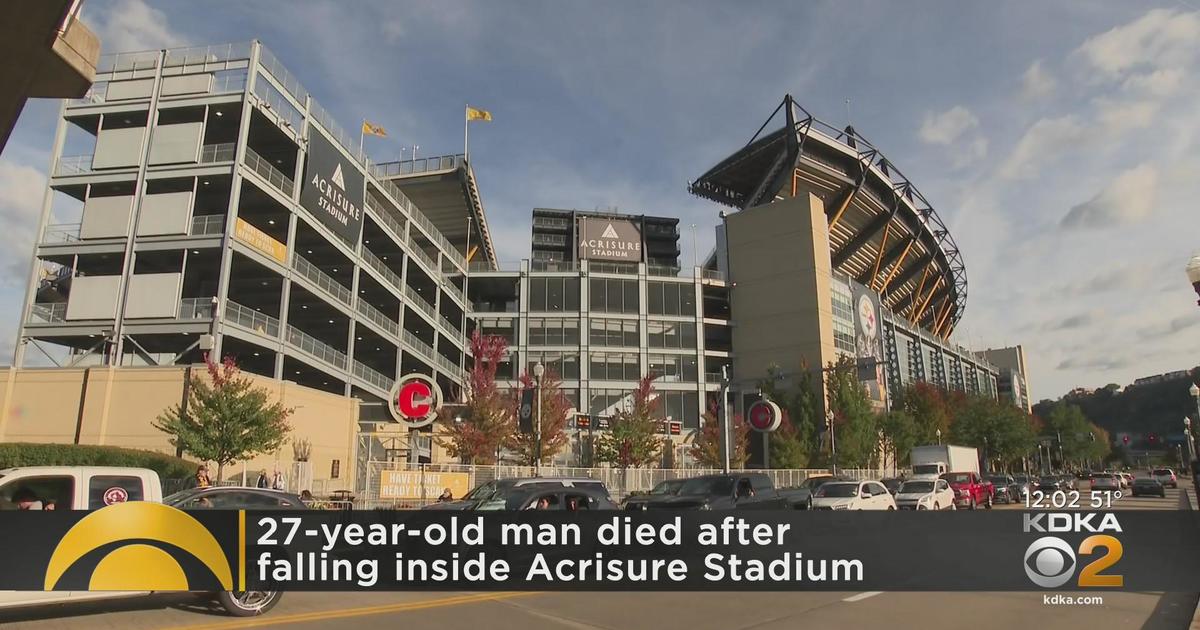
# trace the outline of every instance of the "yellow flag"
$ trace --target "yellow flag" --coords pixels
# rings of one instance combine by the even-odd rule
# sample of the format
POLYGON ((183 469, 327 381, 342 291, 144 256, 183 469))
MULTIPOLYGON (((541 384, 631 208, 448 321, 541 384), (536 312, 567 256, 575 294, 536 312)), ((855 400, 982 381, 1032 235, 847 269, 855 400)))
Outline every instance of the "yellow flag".
POLYGON ((492 116, 489 111, 478 109, 468 106, 466 109, 466 119, 469 121, 477 120, 488 121, 492 121, 492 116))
POLYGON ((367 121, 364 121, 362 127, 362 133, 364 134, 387 138, 387 132, 382 126, 376 125, 367 121))

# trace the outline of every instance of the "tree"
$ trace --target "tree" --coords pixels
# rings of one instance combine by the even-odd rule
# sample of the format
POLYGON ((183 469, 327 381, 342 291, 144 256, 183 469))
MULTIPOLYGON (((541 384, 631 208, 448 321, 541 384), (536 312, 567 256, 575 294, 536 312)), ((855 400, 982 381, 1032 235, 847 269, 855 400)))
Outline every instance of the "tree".
POLYGON ((598 437, 595 446, 597 460, 610 463, 623 468, 645 466, 657 460, 661 442, 658 434, 660 426, 665 420, 660 411, 660 402, 654 395, 652 383, 653 376, 643 376, 633 394, 632 408, 618 412, 610 419, 609 430, 598 437))
POLYGON ((830 364, 828 387, 829 405, 832 412, 839 467, 864 468, 873 466, 878 458, 880 443, 878 415, 872 406, 864 386, 858 379, 853 360, 845 356, 836 364, 830 364))
POLYGON ((1061 457, 1066 461, 1082 462, 1103 460, 1110 451, 1109 440, 1107 432, 1092 424, 1079 406, 1060 401, 1054 404, 1046 416, 1043 434, 1056 440, 1056 445, 1061 447, 1061 457))
POLYGON ((436 440, 450 455, 470 464, 495 464, 500 446, 515 432, 516 425, 509 397, 498 389, 496 383, 496 372, 507 351, 507 340, 501 336, 480 334, 477 329, 472 335, 470 343, 474 363, 465 388, 466 404, 460 407, 444 407, 438 417, 443 430, 436 440))
POLYGON ((940 429, 945 440, 949 438, 951 421, 953 416, 952 404, 946 393, 936 386, 925 382, 917 382, 899 392, 893 401, 893 409, 903 410, 913 418, 913 440, 916 445, 937 444, 937 433, 940 429))
POLYGON ((798 469, 808 467, 812 460, 813 454, 812 440, 806 439, 801 436, 801 432, 789 418, 788 410, 783 410, 783 417, 777 430, 769 434, 768 442, 769 450, 769 464, 771 468, 781 468, 798 469))
POLYGON ((241 375, 233 357, 227 357, 219 364, 213 362, 206 352, 204 356, 208 378, 198 375, 190 377, 186 412, 179 403, 167 409, 153 423, 154 427, 170 436, 170 444, 195 457, 217 463, 217 480, 222 479, 224 465, 274 451, 282 446, 290 430, 287 420, 294 410, 283 406, 280 402, 270 402, 270 395, 265 389, 256 387, 250 379, 241 375))
MULTIPOLYGON (((538 404, 540 404, 541 462, 546 464, 569 444, 569 437, 566 431, 571 403, 562 390, 562 381, 552 370, 546 370, 542 378, 541 386, 535 395, 538 399, 533 409, 533 420, 537 423, 538 413, 538 404)), ((523 463, 533 466, 537 458, 537 435, 517 432, 510 435, 506 445, 516 452, 523 463)), ((511 404, 514 411, 519 409, 522 393, 527 389, 536 387, 534 381, 529 374, 523 374, 520 380, 521 388, 517 390, 511 404)))
POLYGON ((902 409, 897 409, 881 415, 879 419, 879 429, 892 453, 893 461, 899 466, 907 462, 913 447, 918 445, 915 419, 910 414, 902 409))
POLYGON ((821 394, 814 377, 806 362, 802 361, 801 368, 794 379, 795 387, 785 389, 779 386, 780 379, 778 367, 768 368, 768 377, 759 384, 759 388, 765 398, 775 401, 781 408, 783 415, 779 428, 769 434, 769 465, 773 468, 803 468, 808 465, 818 442, 818 427, 824 427, 824 421, 821 415, 821 394))
MULTIPOLYGON (((692 457, 702 465, 709 468, 721 468, 724 463, 723 454, 721 450, 721 428, 718 406, 714 401, 702 416, 700 429, 696 436, 690 451, 692 457)), ((742 469, 748 459, 749 436, 751 429, 740 414, 734 414, 730 434, 730 468, 735 469, 742 469)))
POLYGON ((1032 418, 1013 405, 987 397, 973 396, 966 398, 961 406, 956 410, 950 437, 956 443, 978 448, 983 456, 989 460, 999 462, 1002 468, 1011 468, 1032 453, 1036 443, 1036 434, 1032 418))

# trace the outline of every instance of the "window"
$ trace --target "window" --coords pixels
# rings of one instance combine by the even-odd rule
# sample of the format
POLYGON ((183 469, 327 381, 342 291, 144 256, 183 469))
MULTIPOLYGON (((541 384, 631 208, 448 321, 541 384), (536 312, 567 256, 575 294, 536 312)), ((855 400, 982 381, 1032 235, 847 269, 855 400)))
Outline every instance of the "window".
POLYGON ((592 311, 618 313, 630 313, 635 314, 639 312, 638 288, 638 280, 611 278, 591 278, 589 283, 590 301, 590 307, 592 311))
POLYGON ((529 345, 533 346, 540 345, 561 346, 565 345, 574 346, 578 345, 580 340, 578 319, 553 319, 531 318, 529 322, 529 345))
POLYGON ((833 318, 833 325, 835 349, 853 356, 856 351, 854 332, 853 326, 838 318, 833 318))
POLYGON ((657 355, 653 354, 648 356, 648 371, 658 379, 664 381, 681 381, 694 382, 698 380, 698 363, 695 355, 657 355))
POLYGON ((834 318, 852 325, 854 321, 853 310, 852 297, 850 289, 846 284, 835 279, 831 286, 831 305, 834 318))
POLYGON ((88 509, 98 509, 113 503, 129 501, 140 501, 144 499, 142 478, 129 476, 98 475, 91 478, 88 485, 88 509))
POLYGON ((592 352, 589 377, 593 379, 606 380, 638 380, 640 376, 639 355, 635 353, 614 353, 592 352))
POLYGON ((528 357, 528 373, 532 375, 534 371, 534 366, 540 361, 544 366, 547 372, 558 375, 562 379, 579 379, 579 354, 552 352, 529 352, 528 357))
POLYGON ((529 301, 528 310, 534 312, 573 312, 579 310, 579 278, 545 277, 534 277, 529 279, 529 301))
POLYGON ((640 347, 640 337, 637 320, 630 320, 595 318, 591 318, 589 327, 590 331, 589 339, 590 345, 601 346, 640 347))
POLYGON ((55 509, 74 509, 74 479, 70 476, 47 476, 20 479, 5 486, 0 492, 0 510, 11 510, 20 509, 18 502, 32 501, 32 507, 27 509, 44 509, 47 504, 54 504, 55 509))
POLYGON ((695 316, 695 290, 694 285, 677 283, 652 281, 647 283, 648 303, 648 313, 653 314, 695 316))
POLYGON ((684 429, 699 428, 699 395, 695 392, 663 391, 659 390, 659 412, 664 418, 668 417, 673 421, 682 421, 684 429))
POLYGON ((480 318, 478 321, 478 328, 481 335, 493 335, 502 337, 506 339, 510 347, 516 346, 518 341, 516 321, 514 318, 480 318))
POLYGON ((650 348, 696 349, 696 325, 692 322, 660 322, 652 321, 647 323, 650 348))
POLYGON ((631 405, 631 399, 630 392, 617 389, 598 389, 594 388, 590 390, 589 412, 593 417, 593 421, 600 417, 610 417, 620 411, 629 409, 631 405))

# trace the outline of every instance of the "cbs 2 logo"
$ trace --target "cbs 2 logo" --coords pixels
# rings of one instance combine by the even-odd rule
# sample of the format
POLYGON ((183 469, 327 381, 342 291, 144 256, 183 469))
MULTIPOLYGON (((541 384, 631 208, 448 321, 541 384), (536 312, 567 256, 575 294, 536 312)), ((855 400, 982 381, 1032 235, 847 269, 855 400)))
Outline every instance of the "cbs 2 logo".
MULTIPOLYGON (((1044 536, 1034 541, 1025 551, 1024 562, 1026 575, 1034 584, 1046 588, 1055 588, 1066 584, 1074 576, 1076 565, 1076 551, 1063 539, 1052 536, 1044 536)), ((1089 536, 1080 543, 1077 551, 1078 555, 1092 555, 1099 548, 1104 548, 1105 553, 1083 567, 1079 574, 1078 587, 1123 587, 1123 576, 1101 573, 1117 563, 1123 555, 1123 545, 1116 537, 1098 534, 1089 536)))

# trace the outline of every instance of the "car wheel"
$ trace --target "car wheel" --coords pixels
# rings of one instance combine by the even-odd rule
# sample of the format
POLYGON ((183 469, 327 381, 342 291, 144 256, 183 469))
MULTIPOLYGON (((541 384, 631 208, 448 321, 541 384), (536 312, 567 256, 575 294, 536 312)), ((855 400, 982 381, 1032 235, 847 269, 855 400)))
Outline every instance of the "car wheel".
POLYGON ((976 510, 977 506, 974 497, 971 497, 969 505, 969 509, 973 511, 976 510))
POLYGON ((992 509, 993 505, 993 498, 990 494, 987 498, 985 505, 985 508, 989 510, 992 509))
POLYGON ((889 511, 893 511, 896 509, 895 506, 888 506, 887 509, 889 511))
POLYGON ((807 508, 805 509, 812 510, 813 508, 813 499, 809 498, 807 502, 807 508))
POLYGON ((225 591, 217 593, 216 600, 225 611, 232 616, 239 617, 250 617, 264 614, 274 607, 282 597, 282 592, 276 591, 251 591, 235 592, 225 591))

